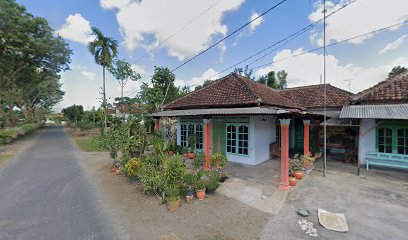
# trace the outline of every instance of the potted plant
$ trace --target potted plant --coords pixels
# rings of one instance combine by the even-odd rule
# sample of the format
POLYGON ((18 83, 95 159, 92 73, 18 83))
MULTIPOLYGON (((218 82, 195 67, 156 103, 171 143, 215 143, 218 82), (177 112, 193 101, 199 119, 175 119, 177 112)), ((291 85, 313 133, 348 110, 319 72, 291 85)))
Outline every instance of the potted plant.
POLYGON ((189 142, 189 151, 188 156, 190 159, 194 159, 195 158, 195 154, 194 151, 195 153, 196 137, 194 135, 190 135, 188 140, 189 142))
POLYGON ((220 179, 219 174, 216 170, 210 170, 206 172, 205 173, 208 179, 206 183, 206 193, 209 194, 213 194, 218 187, 220 186, 219 179, 220 179))
POLYGON ((226 182, 224 181, 228 178, 225 173, 224 169, 228 161, 227 157, 219 153, 215 153, 210 159, 210 164, 211 168, 217 170, 219 174, 220 178, 220 182, 226 182))
POLYGON ((196 181, 196 176, 191 173, 186 173, 184 176, 184 183, 186 186, 187 187, 186 192, 186 199, 185 199, 187 203, 191 202, 193 200, 194 196, 194 189, 193 187, 196 181))
POLYGON ((176 211, 180 206, 180 189, 176 186, 169 186, 165 188, 166 204, 169 211, 172 212, 176 211))
POLYGON ((206 194, 206 190, 205 185, 206 187, 206 183, 200 178, 201 179, 197 179, 195 186, 196 190, 196 195, 197 199, 202 200, 204 199, 206 194))
POLYGON ((290 176, 289 179, 289 185, 292 186, 296 186, 297 182, 297 178, 296 178, 292 176, 290 176))
POLYGON ((293 159, 290 159, 290 168, 293 173, 293 176, 298 179, 302 179, 304 174, 303 170, 304 164, 303 157, 299 157, 298 153, 297 155, 296 153, 293 159))

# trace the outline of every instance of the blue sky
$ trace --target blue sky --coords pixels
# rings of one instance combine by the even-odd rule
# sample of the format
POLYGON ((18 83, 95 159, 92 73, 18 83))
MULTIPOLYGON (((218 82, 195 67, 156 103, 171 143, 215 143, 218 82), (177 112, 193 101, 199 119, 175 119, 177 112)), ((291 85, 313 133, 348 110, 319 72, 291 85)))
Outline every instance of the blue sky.
MULTIPOLYGON (((148 82, 155 66, 168 67, 172 69, 231 32, 278 2, 277 0, 144 0, 140 2, 129 0, 59 0, 17 0, 33 14, 47 19, 56 32, 67 39, 74 52, 70 71, 63 73, 62 80, 66 95, 63 101, 54 108, 58 111, 63 107, 74 104, 82 104, 86 108, 99 105, 97 98, 102 81, 101 68, 94 63, 92 57, 87 50, 86 45, 90 38, 90 27, 95 26, 101 29, 105 34, 118 40, 120 44, 119 57, 128 60, 142 76, 142 80, 128 85, 125 90, 125 95, 137 92, 142 81, 148 82), (155 51, 138 62, 136 60, 212 5, 212 7, 155 51)), ((321 1, 305 0, 288 0, 256 22, 175 72, 177 85, 192 85, 201 83, 209 77, 322 17, 321 10, 321 1)), ((328 49, 327 68, 327 81, 335 86, 348 90, 348 81, 351 80, 351 91, 358 92, 384 79, 389 70, 396 65, 408 66, 408 23, 393 29, 387 30, 337 46, 328 49)), ((408 20, 408 2, 403 0, 356 0, 353 4, 348 0, 327 2, 328 13, 346 4, 350 5, 331 16, 327 22, 327 42, 340 41, 349 37, 408 20)), ((322 69, 322 52, 307 53, 299 57, 291 57, 320 45, 322 26, 320 25, 306 33, 249 67, 255 67, 269 63, 263 67, 254 69, 255 75, 261 75, 273 70, 277 71, 283 69, 288 72, 288 87, 314 84, 318 84, 322 69)), ((119 84, 109 75, 107 81, 107 94, 111 99, 120 95, 119 84)), ((239 65, 243 67, 251 61, 239 65)))

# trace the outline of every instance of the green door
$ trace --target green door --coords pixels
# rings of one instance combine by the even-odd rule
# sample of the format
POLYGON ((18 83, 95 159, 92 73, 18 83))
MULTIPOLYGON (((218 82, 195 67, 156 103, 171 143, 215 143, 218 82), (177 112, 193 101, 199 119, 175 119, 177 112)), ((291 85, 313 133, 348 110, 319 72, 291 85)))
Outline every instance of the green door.
POLYGON ((300 119, 296 119, 295 122, 295 151, 298 152, 303 153, 304 144, 303 127, 303 121, 300 119))
POLYGON ((219 152, 220 153, 224 155, 226 154, 225 142, 226 140, 226 127, 225 123, 213 123, 213 136, 212 140, 213 146, 213 153, 219 152))

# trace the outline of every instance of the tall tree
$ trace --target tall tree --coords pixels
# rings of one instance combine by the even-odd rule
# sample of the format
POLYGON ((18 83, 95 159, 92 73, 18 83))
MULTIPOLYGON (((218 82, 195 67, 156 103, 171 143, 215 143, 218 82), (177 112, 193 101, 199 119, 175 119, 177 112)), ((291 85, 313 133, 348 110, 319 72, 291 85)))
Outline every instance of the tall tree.
POLYGON ((151 79, 151 86, 146 83, 142 84, 140 93, 140 97, 142 101, 145 105, 148 112, 152 112, 160 110, 164 104, 174 100, 179 97, 180 93, 178 88, 174 84, 175 79, 175 75, 167 68, 159 67, 155 67, 154 74, 151 79))
POLYGON ((123 60, 118 59, 114 60, 113 65, 108 68, 109 72, 116 78, 121 88, 121 97, 123 100, 123 94, 124 88, 129 80, 132 81, 136 81, 140 79, 141 78, 140 74, 133 70, 130 64, 124 60, 123 60))
POLYGON ((9 125, 16 125, 16 117, 14 113, 15 106, 24 112, 27 120, 38 120, 42 118, 41 114, 48 111, 52 106, 62 99, 63 94, 59 80, 61 72, 69 69, 70 57, 72 51, 69 47, 67 42, 59 36, 55 36, 54 30, 49 25, 45 19, 34 16, 26 11, 24 7, 18 4, 13 0, 1 0, 0 5, 0 110, 0 114, 6 118, 9 125))
POLYGON ((251 68, 250 70, 247 64, 245 67, 246 68, 235 68, 233 72, 245 77, 252 80, 255 80, 255 77, 253 75, 253 71, 251 68))
POLYGON ((88 48, 89 52, 93 55, 95 63, 102 66, 103 72, 103 85, 102 89, 103 93, 103 103, 102 103, 104 111, 104 128, 108 127, 107 126, 106 105, 106 91, 105 76, 105 72, 106 68, 112 66, 113 59, 117 56, 118 52, 118 45, 117 41, 110 37, 105 36, 100 29, 96 28, 97 27, 92 27, 92 34, 96 38, 88 44, 88 48))
POLYGON ((287 87, 287 79, 286 81, 288 74, 285 70, 281 70, 276 73, 276 76, 278 80, 278 85, 279 89, 283 89, 287 87))
POLYGON ((388 77, 390 78, 400 74, 404 72, 408 71, 408 69, 402 66, 395 66, 397 67, 393 67, 391 71, 389 72, 388 77))

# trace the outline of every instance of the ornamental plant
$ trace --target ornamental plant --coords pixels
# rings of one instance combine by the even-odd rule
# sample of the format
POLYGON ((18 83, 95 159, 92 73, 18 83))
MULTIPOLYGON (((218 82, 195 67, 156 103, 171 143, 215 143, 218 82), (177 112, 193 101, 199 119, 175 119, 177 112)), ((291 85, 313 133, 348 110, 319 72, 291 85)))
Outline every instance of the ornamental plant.
POLYGON ((128 177, 133 178, 138 176, 139 171, 141 164, 141 162, 140 158, 131 158, 125 165, 125 167, 127 174, 128 177))
POLYGON ((164 191, 166 199, 167 202, 171 202, 178 201, 180 198, 180 191, 179 187, 172 185, 170 185, 165 187, 164 191))
POLYGON ((210 164, 212 168, 224 168, 228 161, 227 157, 223 155, 222 154, 217 152, 212 156, 211 156, 210 160, 210 164))
POLYGON ((208 191, 215 191, 220 185, 219 181, 220 179, 218 171, 214 170, 208 170, 210 171, 206 171, 205 174, 207 176, 208 180, 206 183, 206 186, 205 186, 208 191))
POLYGON ((299 156, 299 154, 295 154, 293 158, 289 160, 290 166, 290 172, 292 173, 296 171, 303 171, 304 164, 304 160, 303 157, 299 156))

